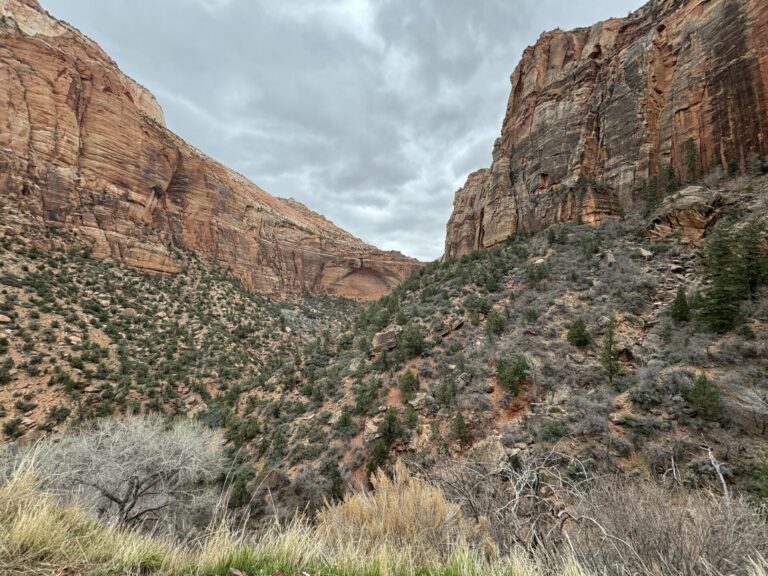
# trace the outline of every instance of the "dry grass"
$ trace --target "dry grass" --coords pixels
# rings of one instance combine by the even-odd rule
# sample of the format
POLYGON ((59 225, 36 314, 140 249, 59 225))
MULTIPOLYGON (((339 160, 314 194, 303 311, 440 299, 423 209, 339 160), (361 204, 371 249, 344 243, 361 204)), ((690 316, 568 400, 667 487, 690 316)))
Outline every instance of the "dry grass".
POLYGON ((372 478, 373 491, 361 491, 348 497, 341 503, 321 511, 318 518, 318 531, 330 546, 337 548, 352 545, 359 551, 370 553, 386 548, 394 551, 408 549, 410 554, 418 563, 433 565, 444 561, 455 548, 467 546, 470 530, 459 506, 448 502, 440 489, 411 474, 402 463, 397 463, 391 478, 380 470, 372 478))
MULTIPOLYGON (((0 487, 0 574, 7 576, 79 575, 104 576, 156 575, 167 576, 229 575, 231 567, 251 576, 278 573, 288 576, 303 574, 334 576, 368 575, 523 576, 622 574, 623 570, 606 570, 607 565, 589 574, 570 554, 537 558, 518 553, 491 560, 470 544, 472 531, 453 504, 448 503, 438 490, 421 479, 411 477, 401 466, 392 480, 378 474, 375 480, 376 493, 360 492, 325 510, 317 527, 300 518, 287 527, 275 527, 253 542, 224 522, 212 527, 204 539, 183 546, 128 530, 100 524, 76 506, 63 506, 37 487, 32 469, 26 466, 0 487)), ((743 572, 752 576, 766 576, 766 563, 757 558, 743 572)))

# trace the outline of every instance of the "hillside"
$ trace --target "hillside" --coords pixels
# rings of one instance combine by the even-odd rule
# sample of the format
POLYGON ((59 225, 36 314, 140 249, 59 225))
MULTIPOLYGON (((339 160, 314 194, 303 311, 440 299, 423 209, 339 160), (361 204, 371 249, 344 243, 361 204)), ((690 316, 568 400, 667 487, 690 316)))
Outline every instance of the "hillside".
MULTIPOLYGON (((494 248, 431 264, 384 299, 367 308, 335 342, 323 338, 305 349, 300 361, 283 360, 284 367, 268 382, 284 388, 287 403, 307 402, 309 414, 296 420, 274 417, 274 405, 253 415, 273 436, 266 454, 308 467, 327 454, 349 477, 362 481, 369 471, 399 455, 429 465, 445 458, 490 453, 496 458, 531 457, 553 449, 580 462, 590 474, 625 473, 662 478, 671 475, 689 486, 715 485, 708 450, 727 465, 730 482, 760 490, 766 456, 766 351, 768 294, 763 286, 741 305, 740 320, 733 330, 716 331, 706 326, 698 308, 711 289, 711 263, 706 242, 693 242, 675 222, 697 221, 694 216, 710 213, 705 229, 727 227, 727 217, 737 217, 737 229, 750 221, 765 226, 767 178, 725 180, 719 190, 691 187, 674 193, 648 218, 638 212, 597 227, 575 224, 558 226, 536 235, 514 236, 494 248), (673 302, 681 288, 691 306, 690 320, 672 319, 673 302), (615 368, 605 368, 605 340, 613 317, 615 324, 610 358, 618 359, 615 368), (701 406, 696 395, 702 386, 716 397, 710 411, 701 406), (577 320, 585 322, 581 338, 568 333, 577 320), (714 211, 725 196, 730 202, 714 211), (275 437, 283 440, 275 453, 275 437)), ((764 244, 755 252, 765 267, 766 252, 764 244)))
MULTIPOLYGON (((304 294, 297 302, 274 301, 248 291, 239 281, 188 252, 176 252, 173 256, 185 265, 173 276, 150 276, 114 262, 94 260, 86 248, 40 250, 35 243, 12 237, 0 238, 0 420, 6 441, 21 438, 27 442, 93 418, 140 413, 194 416, 229 393, 259 386, 273 353, 296 350, 307 340, 337 326, 359 307, 353 302, 304 294)), ((69 246, 64 236, 57 240, 69 246)))

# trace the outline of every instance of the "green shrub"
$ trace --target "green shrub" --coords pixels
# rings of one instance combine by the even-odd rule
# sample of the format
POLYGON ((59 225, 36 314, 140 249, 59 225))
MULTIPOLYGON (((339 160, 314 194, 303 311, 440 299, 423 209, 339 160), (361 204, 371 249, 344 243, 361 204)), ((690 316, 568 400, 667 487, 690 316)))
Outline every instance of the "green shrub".
POLYGON ((23 413, 29 412, 33 410, 37 407, 36 403, 23 400, 20 399, 15 402, 15 408, 19 411, 23 413))
POLYGON ((464 309, 471 314, 480 314, 485 315, 490 311, 491 305, 488 300, 473 293, 464 298, 463 305, 464 309))
POLYGON ((590 343, 591 338, 587 330, 586 325, 583 319, 579 318, 572 323, 568 328, 567 337, 568 341, 575 346, 580 347, 585 347, 590 343))
POLYGON ((6 437, 13 439, 19 438, 23 433, 21 427, 22 422, 21 418, 15 418, 4 423, 3 427, 3 431, 6 437))
POLYGON ((339 435, 345 438, 352 438, 357 432, 357 427, 347 407, 345 405, 334 427, 339 435))
POLYGON ((423 329, 417 325, 409 324, 400 333, 397 338, 397 346, 405 355, 407 359, 421 355, 426 349, 426 343, 423 329))
POLYGON ((530 378, 531 374, 531 367, 528 361, 524 357, 520 356, 512 359, 499 359, 496 363, 496 374, 498 382, 508 391, 513 393, 517 391, 520 385, 530 378))
POLYGON ((397 412, 394 408, 389 408, 386 413, 383 419, 378 426, 378 432, 380 439, 386 447, 389 447, 397 441, 403 434, 403 428, 399 418, 397 412))
POLYGON ((598 359, 610 385, 613 386, 617 377, 621 371, 621 367, 618 358, 617 344, 615 335, 616 323, 615 317, 611 316, 607 324, 603 338, 601 348, 598 355, 598 359))
POLYGON ((454 418, 451 426, 453 434, 457 441, 462 445, 466 445, 471 441, 471 436, 465 420, 462 414, 459 411, 454 418))
POLYGON ((695 415, 703 419, 713 421, 719 420, 722 414, 722 410, 720 394, 719 390, 714 384, 710 382, 706 376, 702 374, 696 380, 694 386, 685 393, 685 397, 695 415))
POLYGON ((399 382, 399 387, 405 398, 410 398, 419 388, 419 382, 418 377, 410 370, 406 370, 401 376, 399 382))
POLYGON ((13 359, 9 358, 0 363, 0 385, 4 385, 8 383, 12 380, 11 371, 14 366, 13 359))
POLYGON ((555 441, 561 439, 569 434, 569 430, 567 425, 565 422, 558 420, 545 420, 540 426, 537 431, 537 435, 541 440, 555 441))
POLYGON ((676 322, 686 322, 690 320, 690 309, 685 290, 682 286, 678 288, 677 294, 671 306, 671 317, 676 322))
POLYGON ((488 315, 486 319, 486 332, 488 336, 495 336, 499 335, 503 332, 504 328, 504 320, 502 316, 495 311, 491 311, 488 315))

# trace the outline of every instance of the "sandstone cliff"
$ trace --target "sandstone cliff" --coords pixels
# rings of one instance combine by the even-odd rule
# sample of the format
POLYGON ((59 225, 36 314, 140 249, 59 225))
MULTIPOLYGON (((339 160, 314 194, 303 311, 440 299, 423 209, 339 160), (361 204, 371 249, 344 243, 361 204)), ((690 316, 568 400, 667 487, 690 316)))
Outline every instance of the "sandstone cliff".
POLYGON ((514 232, 538 230, 552 223, 577 220, 596 224, 607 216, 635 207, 650 192, 664 193, 668 180, 690 181, 717 168, 747 167, 753 157, 768 154, 768 3, 762 0, 654 0, 625 19, 616 19, 568 32, 558 30, 543 34, 535 45, 526 49, 511 78, 512 88, 500 138, 495 142, 492 167, 473 173, 456 196, 454 210, 447 227, 445 256, 454 256, 498 243, 514 232))
POLYGON ((63 228, 93 243, 95 257, 109 257, 145 271, 174 272, 182 265, 174 255, 174 247, 188 249, 234 272, 248 287, 265 293, 282 294, 308 290, 364 299, 381 297, 420 266, 418 262, 398 253, 380 251, 362 242, 296 202, 277 199, 184 142, 165 127, 162 111, 152 94, 120 72, 116 64, 94 43, 72 27, 49 16, 35 0, 0 0, 0 192, 4 206, 18 211, 24 228, 63 228))

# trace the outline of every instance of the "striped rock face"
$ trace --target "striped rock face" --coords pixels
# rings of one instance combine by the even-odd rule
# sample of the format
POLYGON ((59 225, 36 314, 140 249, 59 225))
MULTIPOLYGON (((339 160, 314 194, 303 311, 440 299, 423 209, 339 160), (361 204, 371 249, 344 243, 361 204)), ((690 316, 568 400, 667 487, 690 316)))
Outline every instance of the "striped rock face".
POLYGON ((669 177, 683 182, 735 163, 745 169, 754 157, 768 154, 768 3, 761 0, 654 0, 626 18, 609 20, 584 29, 547 32, 526 51, 511 77, 512 88, 500 137, 495 144, 492 167, 473 173, 456 196, 454 210, 447 227, 445 256, 456 256, 497 243, 519 231, 535 231, 554 223, 578 220, 594 224, 642 202, 649 189, 664 190, 669 177))
POLYGON ((0 206, 17 233, 28 234, 54 227, 92 245, 95 258, 112 258, 148 272, 172 273, 181 269, 177 249, 189 250, 231 271, 250 289, 283 297, 309 291, 367 300, 378 299, 420 267, 420 263, 395 252, 385 252, 368 245, 297 202, 275 198, 240 175, 201 153, 166 128, 161 108, 152 94, 122 73, 114 62, 93 42, 71 26, 48 15, 35 0, 0 0, 0 206))

